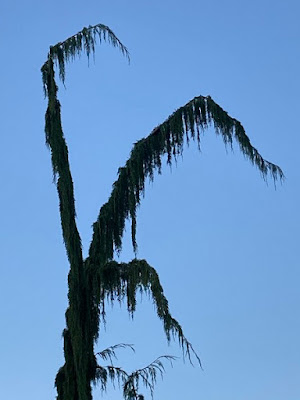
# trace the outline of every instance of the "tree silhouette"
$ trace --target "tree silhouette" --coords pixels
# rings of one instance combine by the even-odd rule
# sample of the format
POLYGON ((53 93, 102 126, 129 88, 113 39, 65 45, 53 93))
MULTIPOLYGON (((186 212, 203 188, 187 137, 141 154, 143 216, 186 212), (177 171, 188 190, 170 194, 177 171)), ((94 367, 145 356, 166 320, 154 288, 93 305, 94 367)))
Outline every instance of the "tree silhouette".
MULTIPOLYGON (((93 226, 93 235, 87 259, 83 259, 80 235, 77 228, 73 184, 68 158, 68 150, 61 125, 61 108, 57 95, 58 89, 55 79, 55 64, 58 68, 60 79, 65 82, 65 63, 73 60, 83 52, 89 57, 94 54, 97 42, 105 41, 118 48, 129 61, 129 54, 126 48, 107 26, 100 24, 86 28, 64 41, 50 47, 47 60, 41 68, 45 96, 49 99, 45 119, 46 143, 50 150, 54 179, 56 183, 59 199, 59 207, 63 237, 70 266, 68 278, 68 295, 69 305, 66 311, 66 327, 63 331, 65 364, 58 371, 55 382, 59 400, 92 400, 91 384, 99 381, 102 388, 106 388, 107 378, 121 380, 125 399, 129 400, 144 399, 138 392, 139 380, 152 391, 157 372, 163 372, 162 359, 158 359, 145 368, 128 374, 120 368, 111 366, 103 367, 98 364, 97 357, 104 359, 114 357, 115 346, 99 354, 94 354, 94 343, 98 338, 100 322, 105 319, 105 306, 108 300, 126 298, 128 311, 133 315, 136 305, 136 289, 150 293, 153 299, 158 317, 162 320, 167 340, 176 337, 184 353, 190 360, 193 355, 200 361, 191 344, 186 338, 180 325, 170 314, 167 301, 157 273, 145 260, 134 259, 128 263, 119 263, 114 260, 114 254, 121 251, 125 220, 131 219, 132 244, 136 256, 137 251, 136 234, 136 211, 144 194, 146 178, 153 180, 155 170, 161 173, 163 156, 167 155, 167 165, 183 153, 184 143, 193 140, 200 145, 200 132, 213 125, 217 134, 221 135, 225 144, 232 145, 233 139, 237 141, 242 152, 259 170, 265 179, 269 174, 275 181, 284 177, 282 170, 277 166, 265 160, 251 144, 241 123, 227 114, 211 97, 200 96, 196 97, 177 110, 146 137, 136 142, 124 167, 120 168, 109 199, 101 208, 97 219, 93 226)), ((164 356, 171 361, 172 357, 164 356)))

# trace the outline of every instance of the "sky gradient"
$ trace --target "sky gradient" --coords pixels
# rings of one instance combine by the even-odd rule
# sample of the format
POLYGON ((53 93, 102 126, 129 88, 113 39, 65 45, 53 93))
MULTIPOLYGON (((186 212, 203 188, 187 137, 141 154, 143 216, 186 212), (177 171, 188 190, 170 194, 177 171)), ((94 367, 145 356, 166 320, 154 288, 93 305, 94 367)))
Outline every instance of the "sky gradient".
MULTIPOLYGON (((237 146, 227 150, 211 128, 202 135, 201 154, 192 142, 172 169, 164 165, 162 175, 146 186, 146 195, 138 212, 137 240, 139 248, 138 257, 146 259, 158 272, 173 315, 182 325, 186 335, 202 359, 203 370, 177 359, 172 368, 167 365, 164 380, 158 380, 153 399, 246 400, 295 400, 300 398, 299 245, 300 205, 299 131, 300 3, 296 1, 191 1, 89 1, 87 5, 75 0, 45 2, 34 0, 24 2, 11 0, 1 2, 1 101, 0 170, 2 183, 1 210, 1 242, 0 316, 2 324, 0 346, 0 398, 10 400, 55 399, 54 378, 63 361, 61 333, 65 326, 64 315, 67 304, 67 283, 68 265, 61 233, 56 189, 53 183, 49 152, 45 146, 44 131, 45 100, 43 96, 40 68, 46 59, 49 46, 65 39, 87 26, 102 23, 109 26, 130 51, 130 66, 118 51, 105 44, 97 47, 95 61, 88 64, 85 56, 66 67, 66 89, 60 84, 58 95, 62 105, 62 122, 68 146, 75 191, 78 224, 86 256, 99 208, 108 198, 119 167, 125 163, 134 142, 146 136, 175 110, 197 95, 209 95, 233 117, 241 121, 253 144, 265 158, 283 168, 287 180, 275 187, 270 179, 266 185, 258 172, 241 154, 237 146)), ((163 354, 182 355, 176 343, 167 345, 161 324, 156 317, 152 303, 145 296, 132 322, 123 306, 116 304, 108 314, 106 328, 100 327, 99 350, 119 342, 135 344, 136 354, 121 349, 117 364, 131 370, 142 367, 163 354)), ((133 258, 128 225, 119 262, 133 258)), ((110 389, 102 399, 121 400, 121 392, 110 389)), ((95 390, 95 399, 101 398, 100 390, 95 390)))

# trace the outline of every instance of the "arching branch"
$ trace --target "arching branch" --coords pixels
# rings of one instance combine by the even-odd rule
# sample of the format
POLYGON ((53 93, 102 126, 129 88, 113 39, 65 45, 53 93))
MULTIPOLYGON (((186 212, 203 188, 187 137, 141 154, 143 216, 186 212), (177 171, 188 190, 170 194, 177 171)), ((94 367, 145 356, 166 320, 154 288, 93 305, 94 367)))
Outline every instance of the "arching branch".
POLYGON ((252 145, 249 138, 240 122, 233 118, 209 97, 198 96, 177 110, 164 122, 153 130, 150 135, 136 142, 124 167, 119 169, 118 178, 113 185, 113 190, 107 203, 102 206, 97 220, 93 226, 93 238, 90 246, 89 255, 93 262, 100 263, 104 261, 113 259, 114 251, 120 251, 122 246, 122 239, 126 218, 132 218, 132 242, 135 253, 137 249, 136 236, 136 211, 145 189, 145 182, 146 178, 153 180, 155 169, 161 174, 162 157, 167 154, 167 163, 171 164, 172 160, 182 153, 185 140, 195 139, 200 146, 200 133, 212 124, 217 134, 221 135, 225 144, 231 145, 235 138, 242 152, 249 161, 258 168, 264 179, 269 175, 276 181, 284 178, 282 170, 276 165, 264 159, 252 145))

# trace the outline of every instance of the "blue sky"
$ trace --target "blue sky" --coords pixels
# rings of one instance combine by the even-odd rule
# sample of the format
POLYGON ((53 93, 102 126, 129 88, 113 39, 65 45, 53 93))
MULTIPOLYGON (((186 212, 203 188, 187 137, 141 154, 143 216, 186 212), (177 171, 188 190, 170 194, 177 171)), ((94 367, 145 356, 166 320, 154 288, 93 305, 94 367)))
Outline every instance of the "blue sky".
MULTIPOLYGON (((49 46, 68 37, 90 24, 102 23, 108 25, 129 49, 132 60, 130 66, 119 52, 105 44, 97 47, 95 64, 88 65, 85 57, 67 67, 66 90, 60 85, 63 125, 68 144, 75 188, 78 223, 86 255, 91 237, 91 225, 96 219, 100 206, 107 200, 119 166, 124 164, 135 141, 145 136, 177 108, 196 96, 208 94, 232 116, 241 121, 255 146, 265 158, 281 166, 287 178, 283 185, 266 184, 235 146, 233 154, 210 129, 203 134, 201 154, 194 144, 184 150, 183 157, 171 171, 167 166, 146 189, 146 196, 138 213, 138 258, 144 258, 158 270, 173 315, 181 322, 187 336, 201 357, 203 370, 178 360, 157 385, 154 399, 253 400, 294 400, 300 397, 299 248, 300 205, 299 168, 299 76, 300 6, 297 1, 191 1, 90 1, 84 4, 76 0, 46 2, 30 0, 24 2, 11 0, 1 2, 1 138, 0 172, 2 181, 1 212, 1 252, 0 309, 1 327, 0 398, 37 400, 55 398, 54 377, 63 362, 61 333, 64 327, 64 314, 67 303, 67 281, 68 265, 61 235, 56 189, 52 182, 50 155, 44 144, 44 115, 46 103, 43 97, 40 68, 46 58, 49 46)), ((132 323, 124 307, 115 306, 109 314, 106 329, 101 327, 98 349, 122 342, 135 344, 136 355, 121 349, 118 364, 131 369, 141 368, 162 354, 181 355, 176 343, 168 347, 150 300, 144 298, 132 323)), ((133 256, 128 227, 120 260, 130 260, 133 256)), ((110 390, 103 398, 122 399, 119 391, 110 390)), ((95 399, 102 397, 99 391, 95 390, 95 399)))

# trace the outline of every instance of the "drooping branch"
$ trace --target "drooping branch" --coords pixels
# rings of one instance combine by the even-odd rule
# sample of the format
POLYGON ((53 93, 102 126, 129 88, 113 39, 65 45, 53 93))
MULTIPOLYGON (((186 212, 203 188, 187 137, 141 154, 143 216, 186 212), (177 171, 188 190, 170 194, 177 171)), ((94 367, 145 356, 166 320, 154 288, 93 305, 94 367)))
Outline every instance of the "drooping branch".
POLYGON ((126 400, 144 400, 144 396, 139 393, 139 385, 141 381, 144 386, 149 390, 153 399, 154 387, 157 380, 157 374, 160 374, 161 378, 163 377, 163 373, 165 372, 165 368, 163 364, 162 360, 168 360, 171 364, 176 358, 172 356, 164 356, 159 357, 146 367, 137 370, 130 374, 127 379, 124 383, 123 388, 123 395, 126 400))
POLYGON ((115 385, 116 383, 123 388, 123 395, 125 400, 144 400, 144 396, 139 393, 140 382, 147 389, 149 389, 153 399, 154 387, 157 381, 157 373, 163 378, 163 374, 165 371, 165 367, 163 363, 166 360, 170 362, 171 366, 176 357, 168 355, 164 356, 161 356, 145 367, 136 370, 129 374, 122 368, 111 365, 107 366, 97 365, 97 369, 95 379, 95 381, 100 382, 102 391, 106 391, 107 387, 108 379, 115 385))
POLYGON ((112 363, 114 358, 115 359, 117 358, 116 351, 118 349, 122 348, 122 349, 126 348, 130 348, 133 352, 135 352, 134 348, 132 344, 128 344, 120 343, 121 344, 114 345, 107 348, 95 354, 104 360, 108 360, 112 363))
MULTIPOLYGON (((129 53, 127 49, 108 26, 101 24, 96 24, 98 25, 85 27, 79 32, 62 42, 60 42, 55 45, 50 47, 49 55, 54 62, 59 66, 59 76, 63 83, 65 82, 65 64, 70 61, 75 61, 76 56, 80 56, 82 52, 85 52, 88 58, 95 53, 95 48, 98 39, 100 44, 104 41, 119 49, 124 56, 130 61, 129 53)), ((47 93, 47 87, 46 83, 47 77, 47 60, 42 69, 42 74, 45 96, 47 93)))
POLYGON ((154 129, 149 136, 136 142, 132 150, 131 154, 124 167, 119 169, 117 181, 113 185, 112 193, 107 203, 102 206, 97 220, 93 226, 93 238, 90 246, 89 257, 97 264, 113 259, 114 251, 120 251, 122 246, 122 238, 126 219, 131 217, 132 225, 132 240, 134 251, 137 251, 136 234, 136 211, 145 189, 145 182, 146 178, 153 180, 155 169, 161 174, 162 157, 167 154, 167 163, 171 164, 172 160, 182 153, 185 140, 195 139, 200 146, 200 131, 204 130, 213 124, 217 134, 221 135, 225 144, 232 145, 233 139, 237 141, 242 152, 259 170, 264 178, 269 175, 275 180, 284 178, 282 170, 276 165, 264 159, 252 145, 241 123, 229 115, 209 97, 198 96, 176 111, 163 123, 154 129))
POLYGON ((119 263, 115 261, 111 261, 100 267, 96 265, 87 267, 86 272, 95 286, 92 289, 100 307, 100 311, 103 319, 105 322, 105 301, 112 302, 115 300, 122 301, 125 297, 127 301, 127 309, 132 316, 136 309, 136 297, 137 291, 147 294, 151 296, 155 305, 157 316, 162 320, 168 343, 172 337, 177 338, 182 349, 184 357, 186 357, 192 362, 192 355, 196 358, 197 362, 201 365, 200 359, 194 350, 191 344, 184 335, 182 328, 176 319, 173 318, 169 310, 168 301, 165 296, 156 270, 152 267, 144 260, 135 259, 128 263, 119 263))

